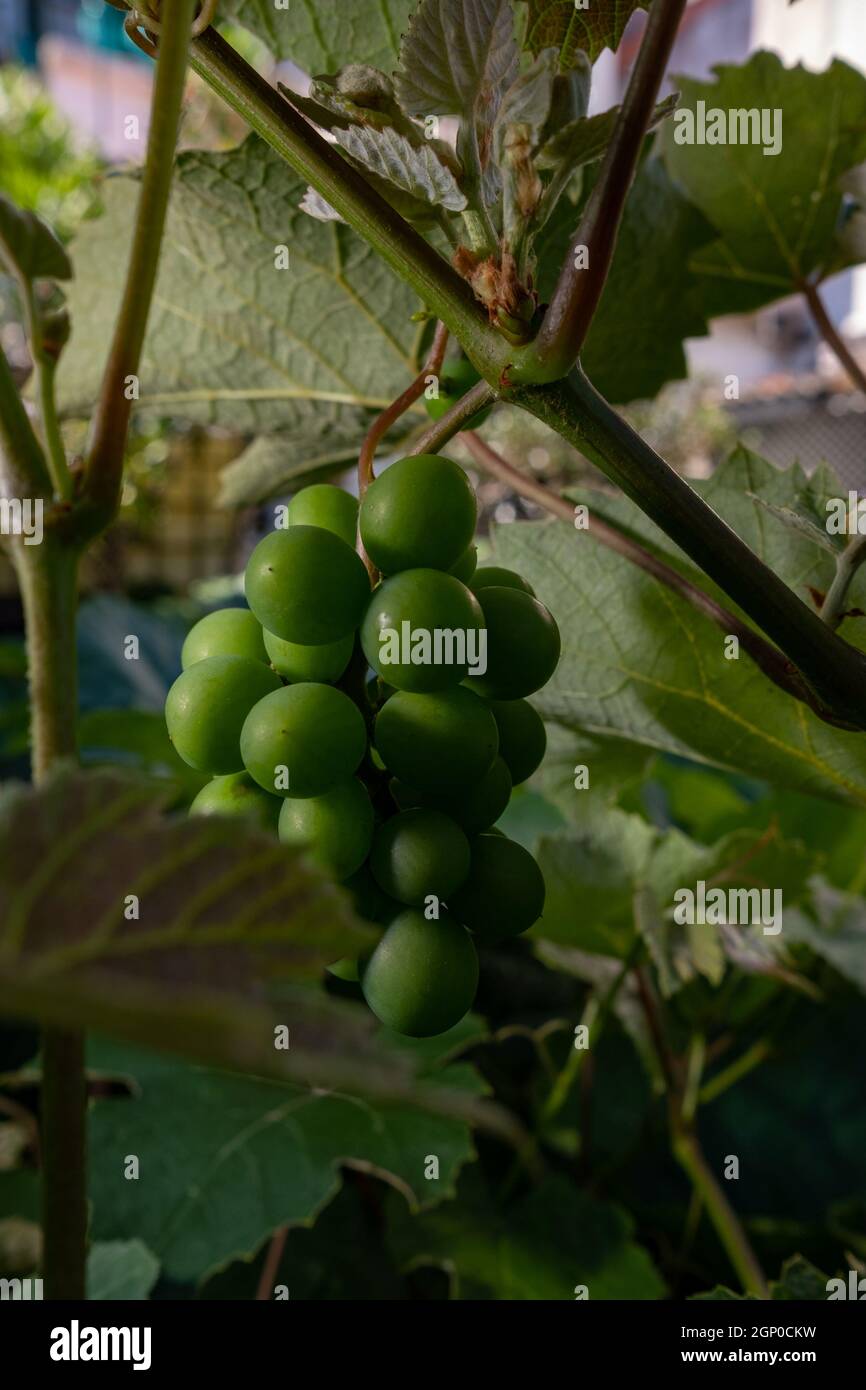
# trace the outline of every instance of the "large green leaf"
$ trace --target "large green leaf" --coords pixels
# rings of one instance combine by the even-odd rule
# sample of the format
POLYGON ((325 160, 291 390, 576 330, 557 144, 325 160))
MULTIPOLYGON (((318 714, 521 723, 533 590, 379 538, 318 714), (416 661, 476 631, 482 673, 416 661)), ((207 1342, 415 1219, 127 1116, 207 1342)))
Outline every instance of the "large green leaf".
POLYGON ((593 62, 605 48, 617 49, 628 22, 636 10, 649 8, 650 0, 592 0, 591 5, 578 7, 573 0, 528 0, 527 46, 534 52, 550 46, 559 48, 562 67, 570 67, 578 52, 583 50, 593 62))
MULTIPOLYGON (((499 560, 525 574, 555 615, 563 631, 563 655, 555 676, 535 700, 544 717, 581 733, 639 744, 762 778, 781 786, 866 806, 866 739, 825 725, 802 704, 773 687, 746 655, 727 660, 724 634, 686 602, 617 555, 594 543, 590 533, 556 522, 499 527, 494 540, 499 560)), ((807 486, 800 468, 782 471, 740 448, 702 490, 707 499, 757 553, 807 601, 809 586, 826 590, 833 570, 832 558, 804 536, 797 535, 752 500, 752 493, 783 506, 807 486)), ((592 510, 612 518, 719 597, 705 579, 633 504, 586 492, 592 510)), ((851 594, 854 605, 866 608, 866 576, 860 575, 851 594)), ((834 496, 832 476, 823 473, 810 484, 834 496)), ((857 619, 845 620, 842 635, 859 643, 857 619)))
MULTIPOLYGON (((409 320, 418 306, 412 294, 346 225, 317 223, 298 208, 306 185, 256 136, 223 153, 186 152, 179 159, 153 307, 140 373, 139 411, 231 426, 240 431, 281 433, 288 438, 287 474, 346 455, 361 440, 372 410, 381 409, 403 391, 416 370, 413 353, 418 327, 409 320), (289 269, 275 268, 279 247, 288 248, 289 269)), ((104 216, 84 228, 73 250, 78 275, 69 301, 74 327, 74 348, 64 356, 59 376, 63 408, 68 413, 89 414, 97 391, 125 268, 125 257, 117 250, 128 243, 138 192, 137 180, 123 175, 106 183, 104 216)))
POLYGON ((452 1297, 471 1300, 548 1301, 574 1301, 577 1286, 586 1285, 589 1299, 653 1300, 664 1296, 665 1288, 647 1252, 632 1240, 632 1223, 623 1209, 595 1199, 560 1177, 551 1177, 524 1199, 502 1211, 494 1206, 475 1169, 469 1169, 461 1180, 459 1198, 413 1220, 391 1202, 390 1244, 405 1265, 438 1264, 451 1271, 452 1297))
POLYGON ((393 70, 399 49, 400 39, 418 0, 292 0, 284 9, 276 9, 272 0, 221 0, 220 15, 222 19, 235 19, 259 38, 278 59, 290 59, 310 74, 331 73, 348 63, 367 63, 388 71, 393 70))
MULTIPOLYGON (((200 1281, 233 1259, 250 1257, 275 1229, 286 1224, 311 1223, 339 1189, 341 1163, 377 1173, 400 1189, 413 1211, 454 1194, 457 1171, 475 1153, 467 1123, 406 1105, 379 1106, 345 1095, 236 1076, 102 1043, 93 1049, 93 1061, 101 1072, 130 1078, 135 1097, 103 1100, 93 1108, 90 1132, 94 1229, 97 1239, 118 1239, 136 1232, 156 1254, 168 1276, 183 1282, 200 1281), (127 1154, 139 1158, 139 1180, 129 1180, 123 1172, 127 1154), (431 1156, 438 1159, 439 1177, 427 1179, 431 1156)), ((482 1095, 486 1088, 473 1068, 461 1063, 440 1068, 437 1061, 420 1060, 411 1042, 393 1047, 421 1063, 424 1074, 417 1084, 433 1093, 444 1088, 461 1091, 468 1099, 482 1095)), ((447 1055, 447 1038, 438 1042, 440 1054, 447 1055)))
POLYGON ((842 202, 839 178, 866 157, 866 77, 838 59, 823 73, 811 72, 799 65, 786 70, 777 54, 758 51, 744 65, 717 65, 712 83, 682 78, 680 110, 664 132, 665 155, 672 174, 717 230, 720 238, 692 257, 691 266, 707 277, 706 293, 709 312, 715 314, 744 309, 792 292, 804 278, 831 265, 837 257, 836 234, 842 202), (713 111, 746 119, 750 112, 778 119, 782 148, 775 154, 764 154, 764 143, 685 143, 686 136, 699 134, 703 122, 697 122, 692 133, 684 123, 697 111, 702 102, 709 118, 713 111))
POLYGON ((161 813, 172 788, 108 771, 81 773, 69 767, 38 791, 10 787, 0 807, 0 1010, 62 1026, 93 1027, 128 1040, 176 1050, 203 1061, 314 1081, 319 1066, 323 1080, 350 1079, 353 1071, 378 1086, 395 1079, 392 1058, 374 1057, 363 1012, 303 991, 272 1003, 265 985, 317 977, 325 963, 370 943, 372 929, 353 918, 346 896, 310 869, 301 857, 264 834, 219 818, 172 818, 161 813), (276 1050, 274 1028, 288 1025, 290 1048, 276 1050))
MULTIPOLYGON (((795 1255, 784 1263, 779 1280, 770 1281, 770 1296, 773 1301, 826 1301, 829 1280, 825 1275, 801 1255, 795 1255)), ((705 1293, 693 1295, 691 1301, 759 1301, 755 1295, 738 1293, 725 1286, 720 1285, 705 1293)))
POLYGON ((93 1301, 120 1300, 142 1300, 148 1298, 159 1274, 159 1263, 155 1256, 139 1238, 121 1241, 96 1242, 90 1249, 87 1265, 87 1298, 93 1301))
POLYGON ((805 945, 866 994, 866 901, 861 897, 841 892, 818 878, 809 904, 786 919, 786 934, 789 939, 805 945))
MULTIPOLYGON (((683 340, 704 335, 708 330, 701 302, 702 282, 688 270, 689 259, 714 235, 706 219, 676 188, 659 159, 649 158, 643 162, 628 197, 611 270, 581 358, 585 370, 599 391, 614 403, 653 397, 665 383, 688 375, 683 340), (629 351, 622 350, 625 334, 629 351)), ((563 258, 573 246, 580 211, 566 197, 562 199, 537 242, 539 291, 543 300, 553 292, 563 258)))

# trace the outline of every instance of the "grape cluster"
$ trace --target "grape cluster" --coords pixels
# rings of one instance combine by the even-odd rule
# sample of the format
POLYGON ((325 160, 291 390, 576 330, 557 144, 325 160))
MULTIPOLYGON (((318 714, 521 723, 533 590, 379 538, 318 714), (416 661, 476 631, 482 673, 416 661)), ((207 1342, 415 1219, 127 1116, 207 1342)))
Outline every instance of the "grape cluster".
POLYGON ((444 457, 423 455, 398 460, 370 485, 360 507, 352 496, 329 484, 306 487, 291 501, 285 528, 271 532, 254 549, 245 572, 247 607, 212 612, 191 628, 182 651, 182 671, 166 698, 166 722, 175 749, 189 765, 212 776, 192 804, 191 813, 249 817, 307 853, 352 893, 360 914, 386 928, 369 959, 337 962, 331 969, 339 978, 358 980, 369 1007, 388 1026, 410 1036, 432 1036, 456 1024, 472 1004, 478 981, 476 942, 499 942, 529 929, 544 910, 544 881, 532 854, 494 827, 516 786, 537 768, 545 752, 545 726, 526 698, 550 679, 560 654, 556 622, 521 576, 497 566, 477 568, 475 492, 461 467, 444 457), (383 577, 374 586, 355 545, 358 532, 369 561, 383 577))

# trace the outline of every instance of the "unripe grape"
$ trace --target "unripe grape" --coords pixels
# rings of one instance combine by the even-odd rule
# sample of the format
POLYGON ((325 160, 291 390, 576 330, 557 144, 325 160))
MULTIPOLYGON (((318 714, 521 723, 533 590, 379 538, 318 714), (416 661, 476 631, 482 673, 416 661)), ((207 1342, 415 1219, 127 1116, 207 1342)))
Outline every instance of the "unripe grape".
POLYGON ((391 794, 401 810, 423 805, 437 809, 457 823, 466 834, 475 835, 488 829, 503 814, 509 803, 512 787, 512 780, 507 765, 499 755, 489 770, 478 782, 464 789, 457 795, 426 796, 400 782, 391 782, 391 794))
POLYGON ((284 843, 307 848, 314 861, 337 879, 344 879, 356 872, 364 862, 369 852, 373 837, 374 819, 372 805, 365 786, 355 778, 350 778, 323 794, 303 799, 288 798, 283 801, 279 817, 279 838, 284 843))
POLYGON ((502 587, 481 588, 478 595, 485 619, 487 631, 487 672, 482 676, 469 678, 474 691, 491 699, 512 700, 524 697, 542 688, 554 673, 559 659, 561 647, 559 630, 551 614, 543 604, 522 590, 502 587))
POLYGON ((470 858, 469 843, 464 833, 454 821, 435 809, 420 808, 405 811, 389 819, 377 830, 370 855, 370 868, 375 879, 385 892, 399 901, 412 906, 423 906, 426 899, 432 896, 445 900, 459 887, 469 872, 470 858))
POLYGON ((190 666, 177 678, 168 693, 165 709, 169 737, 180 757, 197 770, 214 774, 224 774, 242 771, 244 766, 240 750, 240 735, 245 720, 251 709, 267 695, 280 690, 279 678, 263 663, 236 656, 225 655, 209 657, 190 666))
POLYGON ((332 532, 316 527, 298 525, 269 533, 256 547, 247 565, 245 582, 246 594, 250 607, 265 629, 285 641, 306 645, 333 643, 348 636, 359 624, 370 595, 369 577, 357 553, 332 532))
POLYGON ((513 588, 524 591, 534 597, 535 592, 531 585, 521 576, 514 571, 504 567, 490 565, 477 568, 470 582, 470 586, 477 594, 482 588, 497 587, 513 588))
MULTIPOLYGON (((475 385, 481 380, 480 375, 466 358, 456 358, 444 364, 439 375, 438 390, 438 397, 424 399, 426 411, 432 420, 439 420, 475 385)), ((492 404, 477 411, 465 425, 463 429, 477 429, 487 420, 493 408, 492 404)))
POLYGON ((318 796, 353 775, 363 757, 366 745, 366 732, 363 717, 353 702, 342 692, 324 684, 301 683, 284 687, 260 700, 250 712, 241 730, 240 745, 244 765, 258 784, 268 791, 284 797, 301 798, 318 796))
POLYGON ((478 982, 478 960, 473 943, 468 933, 445 913, 437 920, 427 920, 421 911, 407 910, 399 915, 386 930, 362 973, 361 984, 367 1004, 384 1025, 410 1037, 428 1037, 444 1032, 457 1024, 473 1004, 478 982))
POLYGON ((495 720, 487 704, 463 686, 432 694, 419 694, 398 690, 378 712, 375 729, 376 747, 387 769, 399 780, 425 794, 448 793, 471 785, 481 779, 490 768, 498 750, 498 733, 495 720))
POLYGON ((299 490, 288 506, 288 521, 290 526, 301 525, 322 528, 335 534, 354 550, 357 533, 358 502, 354 496, 333 484, 314 484, 299 490))
POLYGON ((463 470, 451 460, 433 455, 420 455, 397 460, 368 488, 360 507, 360 533, 368 556, 384 574, 393 574, 406 569, 425 568, 448 570, 459 561, 472 540, 477 516, 477 504, 472 486, 463 470))
POLYGON ((448 572, 461 582, 469 586, 477 567, 478 550, 475 544, 469 546, 457 562, 448 572))
POLYGON ((311 646, 287 642, 271 633, 264 631, 264 645, 267 656, 279 675, 293 682, 308 682, 333 683, 339 680, 349 663, 354 649, 354 633, 336 642, 311 646))
POLYGON ((213 815, 248 819, 271 831, 276 831, 281 804, 280 799, 265 792, 246 773, 242 772, 216 777, 200 790, 190 805, 189 815, 208 816, 213 815))
POLYGON ((448 903, 453 915, 481 941, 497 942, 517 935, 529 929, 542 914, 545 896, 544 878, 533 856, 519 844, 500 834, 480 834, 472 843, 470 872, 465 882, 448 903))
POLYGON ((491 701, 491 707, 499 729, 500 754, 509 768, 513 785, 518 785, 528 779, 542 763, 546 751, 547 739, 545 727, 540 715, 528 701, 522 700, 491 701))
POLYGON ((268 659, 263 639, 262 628, 254 614, 245 608, 233 607, 215 611, 204 616, 190 629, 183 644, 181 662, 184 670, 197 662, 213 656, 230 655, 267 663, 268 659))
POLYGON ((420 692, 435 691, 458 685, 464 678, 473 659, 477 661, 480 648, 477 636, 484 627, 483 614, 479 603, 466 587, 451 575, 432 569, 410 569, 385 579, 373 593, 361 626, 361 642, 367 661, 391 685, 398 689, 420 692))

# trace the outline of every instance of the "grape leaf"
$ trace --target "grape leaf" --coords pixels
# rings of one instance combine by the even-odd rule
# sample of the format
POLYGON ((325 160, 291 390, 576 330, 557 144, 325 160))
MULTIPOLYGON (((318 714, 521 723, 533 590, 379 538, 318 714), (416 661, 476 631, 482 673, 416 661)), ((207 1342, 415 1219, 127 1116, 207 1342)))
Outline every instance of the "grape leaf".
POLYGON ((309 73, 334 72, 346 63, 365 63, 387 70, 394 66, 402 33, 416 4, 417 0, 338 0, 292 0, 286 9, 276 9, 272 0, 220 0, 220 18, 235 20, 257 36, 279 60, 289 59, 309 73))
POLYGON ((705 277, 706 308, 712 315, 752 307, 795 291, 804 279, 835 261, 837 254, 836 234, 842 203, 840 176, 866 158, 866 77, 838 59, 824 73, 811 72, 799 65, 787 70, 775 53, 758 52, 742 65, 719 65, 714 68, 715 80, 708 83, 682 78, 680 109, 663 134, 665 157, 672 175, 718 231, 718 239, 692 255, 691 268, 705 277), (678 143, 699 134, 699 119, 692 132, 686 124, 698 111, 698 103, 703 103, 708 116, 715 110, 744 117, 765 112, 771 120, 761 138, 772 140, 774 112, 778 120, 782 149, 766 156, 762 142, 728 144, 678 143))
MULTIPOLYGON (((410 290, 344 225, 315 223, 298 208, 306 187, 262 141, 252 136, 238 148, 222 153, 185 152, 179 159, 154 302, 140 373, 139 411, 229 425, 240 431, 289 432, 298 464, 329 451, 334 435, 360 443, 371 416, 402 392, 416 371, 413 355, 417 326, 409 321, 418 304, 410 290), (280 246, 288 249, 289 268, 275 268, 280 246)), ((65 413, 88 413, 98 388, 125 265, 115 248, 128 242, 138 190, 137 180, 123 176, 107 181, 105 216, 83 229, 75 245, 77 276, 69 302, 76 327, 74 351, 64 355, 58 376, 65 413)))
POLYGON ((337 144, 357 163, 389 184, 418 200, 454 212, 466 208, 467 201, 450 169, 443 165, 430 147, 414 147, 405 136, 389 127, 379 131, 369 127, 351 126, 347 130, 336 129, 333 134, 337 144))
POLYGON ((841 975, 866 993, 866 903, 861 897, 839 891, 818 877, 814 883, 810 903, 786 920, 786 934, 792 940, 806 945, 817 955, 829 963, 841 975))
POLYGON ((474 112, 487 130, 492 127, 504 93, 516 74, 517 56, 511 0, 421 0, 402 44, 396 84, 401 107, 411 116, 459 115, 468 120, 474 112))
POLYGON ((404 1266, 439 1265, 451 1272, 452 1298, 472 1300, 545 1301, 574 1301, 576 1286, 587 1285, 589 1300, 610 1299, 644 1300, 664 1297, 665 1287, 647 1252, 633 1241, 631 1217, 621 1208, 592 1197, 562 1177, 554 1176, 503 1212, 494 1206, 474 1166, 461 1177, 459 1197, 413 1219, 392 1200, 389 1204, 388 1242, 404 1266))
MULTIPOLYGON (((708 330, 702 304, 702 281, 687 271, 688 259, 714 235, 709 223, 676 188, 661 161, 651 157, 643 162, 627 200, 612 265, 582 356, 583 367, 595 386, 607 399, 616 403, 654 396, 666 382, 688 375, 683 340, 704 335, 708 330), (623 352, 624 305, 640 305, 640 311, 627 313, 629 352, 623 352), (676 276, 669 274, 672 264, 679 268, 676 276)), ((580 212, 564 197, 538 239, 538 288, 542 299, 550 298, 565 254, 573 244, 580 212)))
POLYGON ((28 281, 43 278, 65 281, 72 278, 73 270, 69 257, 62 243, 48 224, 35 212, 20 209, 6 197, 0 194, 0 261, 28 281))
POLYGON ((341 1048, 367 1046, 356 1011, 331 1020, 327 1001, 293 999, 277 1010, 266 991, 267 980, 317 978, 325 962, 364 949, 375 937, 370 928, 353 918, 345 896, 306 866, 302 858, 263 834, 219 818, 177 819, 161 814, 172 788, 111 771, 82 772, 65 767, 42 789, 9 788, 0 806, 0 998, 4 1012, 64 1026, 89 1027, 229 1065, 306 1078, 330 1052, 339 1074, 341 1048), (291 1026, 289 1050, 275 1051, 274 1026, 281 1021, 291 1026))
POLYGON ((461 119, 456 149, 464 170, 464 181, 471 202, 473 191, 487 204, 494 202, 500 181, 492 158, 493 132, 504 94, 517 75, 518 51, 514 35, 514 11, 510 0, 421 0, 402 44, 396 83, 397 94, 404 111, 414 116, 455 115, 461 119))
POLYGON ((139 1238, 120 1241, 95 1242, 90 1248, 87 1264, 87 1298, 91 1301, 122 1300, 143 1300, 148 1298, 159 1274, 159 1263, 155 1256, 139 1238))
POLYGON ((302 434, 283 433, 258 435, 244 451, 221 471, 218 504, 224 507, 244 507, 260 503, 315 482, 327 481, 357 462, 358 448, 357 429, 343 418, 335 420, 330 431, 321 418, 318 422, 317 448, 302 434))
MULTIPOLYGON (((544 717, 580 732, 642 745, 768 780, 777 785, 861 806, 866 805, 866 742, 857 734, 834 729, 771 684, 747 656, 726 660, 724 634, 689 605, 623 559, 593 542, 590 535, 558 522, 499 527, 494 535, 498 561, 525 574, 557 618, 563 633, 563 655, 555 676, 533 700, 544 717)), ((705 498, 741 536, 796 592, 806 597, 810 586, 826 591, 833 571, 833 560, 809 540, 777 524, 748 494, 757 494, 778 505, 790 504, 807 484, 798 466, 783 472, 745 449, 739 449, 701 490, 705 498)), ((632 503, 587 493, 580 496, 602 515, 610 517, 719 598, 725 599, 632 503)), ((853 605, 866 608, 866 576, 860 573, 850 594, 853 605)), ((866 640, 853 617, 842 624, 842 635, 860 646, 866 640)), ((823 473, 821 486, 832 489, 831 474, 823 473)))
MULTIPOLYGON (((339 1189, 341 1163, 377 1173, 399 1189, 414 1211, 453 1194, 458 1168, 475 1155, 466 1121, 428 1113, 407 1105, 378 1106, 340 1094, 231 1075, 134 1050, 97 1043, 92 1058, 100 1072, 132 1079, 134 1098, 116 1097, 97 1102, 91 1114, 90 1139, 95 1234, 98 1240, 124 1238, 134 1231, 151 1247, 169 1277, 184 1282, 201 1281, 236 1257, 249 1259, 274 1230, 286 1224, 310 1223, 339 1189), (132 1183, 124 1177, 124 1157, 132 1152, 139 1159, 139 1180, 132 1183), (429 1154, 439 1159, 439 1177, 432 1181, 424 1177, 429 1154)), ((447 1087, 471 1100, 487 1090, 474 1068, 460 1063, 439 1068, 435 1060, 423 1062, 417 1085, 433 1094, 447 1087)), ((394 1050, 415 1058, 412 1043, 394 1041, 394 1050)))
POLYGON ((605 48, 617 49, 629 21, 636 10, 649 8, 649 0, 593 0, 589 6, 578 8, 574 0, 528 0, 528 20, 525 44, 533 53, 552 45, 560 50, 560 63, 563 68, 573 66, 579 52, 585 52, 592 63, 605 48))

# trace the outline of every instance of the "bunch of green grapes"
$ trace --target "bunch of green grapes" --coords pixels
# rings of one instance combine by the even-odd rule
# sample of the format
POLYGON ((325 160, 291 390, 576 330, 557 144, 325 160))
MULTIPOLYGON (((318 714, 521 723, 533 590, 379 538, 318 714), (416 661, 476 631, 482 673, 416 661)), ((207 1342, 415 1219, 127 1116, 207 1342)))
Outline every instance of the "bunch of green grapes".
POLYGON ((175 749, 188 764, 213 776, 190 807, 192 813, 243 816, 274 829, 283 843, 299 846, 352 893, 359 912, 385 929, 368 959, 334 963, 336 976, 358 980, 369 1007, 387 1026, 410 1036, 432 1036, 455 1025, 472 1005, 478 981, 477 942, 499 942, 525 932, 543 913, 544 881, 532 854, 493 827, 507 807, 513 787, 528 778, 541 762, 546 744, 543 722, 526 698, 549 680, 560 656, 560 638, 554 619, 519 575, 496 566, 476 568, 474 491, 462 468, 444 457, 424 455, 400 459, 371 484, 359 509, 355 498, 331 485, 309 486, 292 499, 285 528, 271 532, 254 549, 245 572, 247 607, 210 613, 192 628, 183 647, 183 670, 167 696, 166 719, 175 749), (356 535, 381 578, 374 587, 356 547, 356 535))

